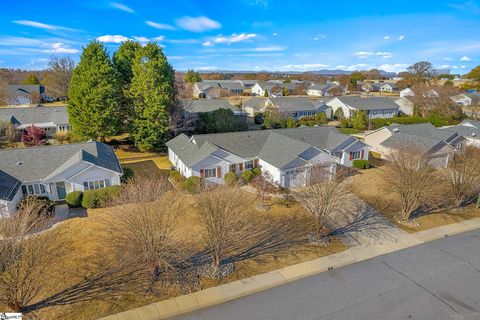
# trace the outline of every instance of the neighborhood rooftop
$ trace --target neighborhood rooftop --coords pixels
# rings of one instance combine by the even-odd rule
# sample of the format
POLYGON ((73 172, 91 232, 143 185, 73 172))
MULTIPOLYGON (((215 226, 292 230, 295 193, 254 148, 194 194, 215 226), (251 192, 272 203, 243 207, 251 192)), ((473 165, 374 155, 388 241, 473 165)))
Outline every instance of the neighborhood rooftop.
POLYGON ((280 112, 291 111, 301 111, 308 110, 323 109, 328 108, 323 100, 314 100, 304 97, 273 97, 268 99, 277 107, 280 112))
POLYGON ((337 96, 336 98, 342 102, 347 105, 352 106, 359 110, 365 110, 386 109, 398 109, 399 105, 395 103, 394 99, 386 97, 370 97, 348 96, 337 96))
POLYGON ((214 111, 221 108, 225 109, 229 109, 233 111, 239 111, 239 109, 232 105, 225 99, 197 99, 199 100, 193 99, 195 100, 182 100, 182 105, 185 111, 190 113, 209 112, 214 111))
POLYGON ((402 145, 406 145, 409 143, 416 145, 427 147, 429 149, 444 141, 448 143, 459 135, 458 130, 448 131, 437 128, 430 123, 423 123, 419 124, 413 124, 409 125, 393 124, 384 128, 391 131, 393 135, 382 143, 382 145, 390 147, 398 147, 402 145))
POLYGON ((322 127, 312 127, 248 131, 213 134, 195 135, 190 138, 184 135, 180 135, 167 143, 167 146, 171 149, 189 166, 193 165, 217 149, 222 149, 244 158, 251 159, 259 156, 266 161, 276 166, 281 167, 289 162, 303 152, 312 147, 329 152, 340 146, 345 147, 356 141, 353 137, 339 133, 334 127, 320 126, 322 127))
POLYGON ((20 108, 0 108, 0 122, 5 122, 12 123, 17 125, 28 124, 37 124, 37 126, 41 126, 41 124, 68 124, 69 122, 68 115, 66 107, 60 106, 54 107, 50 107, 36 106, 38 107, 20 108))

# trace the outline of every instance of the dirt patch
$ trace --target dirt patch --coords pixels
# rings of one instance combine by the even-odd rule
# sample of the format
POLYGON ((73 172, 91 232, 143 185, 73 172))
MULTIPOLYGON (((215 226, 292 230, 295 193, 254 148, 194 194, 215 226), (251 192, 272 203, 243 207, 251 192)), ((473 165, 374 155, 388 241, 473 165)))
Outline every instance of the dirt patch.
POLYGON ((162 164, 161 167, 166 167, 165 169, 161 169, 159 165, 155 162, 155 159, 151 160, 144 161, 129 163, 122 163, 122 167, 124 167, 129 168, 133 170, 134 174, 142 176, 163 176, 168 175, 168 173, 169 167, 162 164))

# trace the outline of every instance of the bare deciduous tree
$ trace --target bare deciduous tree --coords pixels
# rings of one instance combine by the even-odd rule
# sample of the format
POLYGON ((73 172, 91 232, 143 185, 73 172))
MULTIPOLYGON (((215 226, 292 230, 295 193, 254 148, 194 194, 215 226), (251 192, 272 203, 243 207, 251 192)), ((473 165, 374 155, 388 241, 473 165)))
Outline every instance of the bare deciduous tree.
POLYGON ((104 221, 107 225, 108 235, 107 240, 120 261, 128 265, 135 266, 147 274, 149 279, 146 292, 154 292, 155 283, 161 278, 175 271, 175 267, 181 260, 179 249, 180 242, 176 231, 178 221, 184 209, 182 198, 168 193, 169 186, 166 180, 141 177, 135 177, 124 185, 115 203, 119 205, 113 208, 108 220, 104 221))
POLYGON ((35 300, 39 298, 48 285, 46 279, 51 273, 52 264, 65 253, 62 238, 56 234, 43 235, 37 233, 47 227, 50 221, 45 205, 34 198, 30 197, 21 202, 21 206, 15 215, 0 221, 0 302, 4 303, 15 312, 25 312, 35 300))
POLYGON ((310 184, 293 192, 294 197, 300 204, 304 206, 314 219, 315 227, 314 242, 323 244, 331 231, 326 227, 327 220, 345 204, 348 199, 348 182, 345 178, 348 172, 342 168, 338 168, 335 174, 331 176, 329 167, 320 165, 312 167, 310 178, 310 184))
POLYGON ((265 171, 258 175, 253 179, 251 183, 255 187, 257 191, 257 195, 260 200, 260 205, 256 207, 259 210, 264 211, 268 209, 265 202, 269 194, 274 192, 276 188, 272 183, 273 177, 269 172, 265 171))
POLYGON ((241 192, 238 188, 232 187, 216 187, 216 188, 208 190, 200 194, 197 198, 197 204, 202 223, 205 229, 204 237, 210 255, 212 260, 212 265, 216 274, 216 277, 220 278, 222 273, 222 262, 225 258, 225 253, 232 243, 233 239, 238 237, 245 229, 245 223, 244 214, 245 206, 241 196, 241 192))
POLYGON ((44 81, 47 87, 51 92, 53 96, 58 97, 59 99, 66 100, 70 83, 70 79, 75 65, 73 61, 70 57, 65 57, 51 56, 48 62, 48 69, 45 75, 44 81))
POLYGON ((468 201, 472 200, 480 192, 480 149, 472 146, 468 146, 463 150, 454 154, 447 168, 443 172, 449 187, 450 192, 454 198, 456 206, 462 206, 468 201))
POLYGON ((412 214, 424 206, 431 205, 434 198, 435 192, 439 188, 440 182, 437 176, 429 165, 430 158, 424 149, 412 143, 407 145, 403 148, 397 148, 390 153, 388 157, 389 163, 383 167, 381 178, 387 189, 399 195, 400 199, 400 210, 397 216, 398 222, 405 222, 409 220, 412 214))

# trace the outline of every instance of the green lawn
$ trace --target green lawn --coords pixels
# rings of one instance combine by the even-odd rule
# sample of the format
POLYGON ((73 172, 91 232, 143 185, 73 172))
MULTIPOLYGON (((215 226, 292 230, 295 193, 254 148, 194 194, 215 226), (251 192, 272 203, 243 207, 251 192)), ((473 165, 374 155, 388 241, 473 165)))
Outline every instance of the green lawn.
POLYGON ((135 175, 142 176, 157 176, 168 175, 169 169, 168 171, 169 168, 164 169, 159 168, 159 166, 152 160, 148 160, 144 161, 131 163, 126 163, 122 164, 122 167, 124 167, 132 169, 135 175))

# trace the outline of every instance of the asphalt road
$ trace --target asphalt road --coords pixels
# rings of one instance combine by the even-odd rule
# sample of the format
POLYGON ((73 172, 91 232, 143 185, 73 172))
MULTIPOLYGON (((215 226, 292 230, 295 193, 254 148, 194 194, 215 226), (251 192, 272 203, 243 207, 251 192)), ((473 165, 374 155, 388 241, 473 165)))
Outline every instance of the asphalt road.
POLYGON ((466 233, 438 240, 326 272, 222 304, 181 316, 174 319, 211 320, 217 319, 230 320, 244 320, 265 319, 269 320, 328 319, 348 320, 353 319, 384 319, 388 320, 407 319, 441 320, 446 319, 480 319, 480 229, 466 233))

